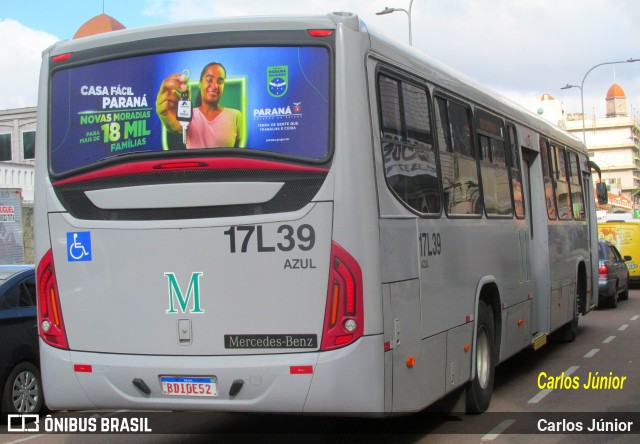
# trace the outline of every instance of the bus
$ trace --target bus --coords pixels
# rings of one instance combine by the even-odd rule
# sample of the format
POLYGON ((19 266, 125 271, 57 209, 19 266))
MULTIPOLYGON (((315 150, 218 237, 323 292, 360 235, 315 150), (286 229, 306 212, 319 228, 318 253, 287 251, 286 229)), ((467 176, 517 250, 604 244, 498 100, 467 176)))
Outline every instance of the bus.
POLYGON ((218 19, 125 30, 57 43, 43 53, 38 114, 35 214, 40 346, 45 398, 50 409, 153 409, 384 415, 419 411, 441 400, 451 400, 473 414, 489 408, 497 365, 525 348, 540 348, 552 334, 566 341, 575 338, 579 319, 597 303, 596 217, 590 164, 585 147, 576 138, 429 57, 369 29, 355 14, 343 12, 320 16, 218 19), (194 144, 199 111, 212 123, 226 109, 236 110, 219 131, 226 131, 225 141, 194 144))

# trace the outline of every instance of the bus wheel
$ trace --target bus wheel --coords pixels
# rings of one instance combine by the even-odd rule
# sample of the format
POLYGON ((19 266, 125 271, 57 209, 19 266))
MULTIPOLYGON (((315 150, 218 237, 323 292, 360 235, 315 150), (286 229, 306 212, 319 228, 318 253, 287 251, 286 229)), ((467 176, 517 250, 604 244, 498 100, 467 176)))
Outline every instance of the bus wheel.
POLYGON ((574 307, 574 312, 572 320, 560 328, 557 333, 553 335, 553 339, 559 342, 573 342, 576 338, 578 333, 579 315, 579 299, 577 294, 576 297, 574 307))
POLYGON ((484 301, 480 301, 478 309, 476 344, 475 375, 474 379, 468 384, 466 392, 466 407, 467 413, 473 414, 482 413, 488 408, 492 394, 495 374, 494 351, 494 342, 495 332, 493 312, 484 301))

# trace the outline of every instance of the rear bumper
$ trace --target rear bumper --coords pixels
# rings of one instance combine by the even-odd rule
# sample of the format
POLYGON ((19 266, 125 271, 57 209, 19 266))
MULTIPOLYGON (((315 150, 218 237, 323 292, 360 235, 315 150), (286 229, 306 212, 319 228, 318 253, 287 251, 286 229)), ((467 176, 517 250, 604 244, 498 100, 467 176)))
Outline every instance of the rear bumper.
POLYGON ((612 280, 608 281, 604 281, 600 280, 599 283, 599 287, 598 294, 599 298, 610 298, 616 296, 616 282, 612 280))
POLYGON ((302 413, 382 413, 384 409, 383 335, 364 336, 351 346, 328 352, 243 356, 159 356, 103 354, 59 350, 40 341, 43 386, 48 407, 52 409, 81 410, 105 409, 190 410, 302 413), (162 395, 161 375, 190 376, 217 376, 219 397, 214 398, 190 397, 162 395), (229 390, 232 383, 240 379, 245 382, 237 396, 229 397, 229 390), (142 379, 152 392, 146 395, 131 382, 137 378, 142 379), (313 373, 295 374, 290 368, 310 365, 313 373), (91 372, 74 370, 74 363, 91 367, 91 372))

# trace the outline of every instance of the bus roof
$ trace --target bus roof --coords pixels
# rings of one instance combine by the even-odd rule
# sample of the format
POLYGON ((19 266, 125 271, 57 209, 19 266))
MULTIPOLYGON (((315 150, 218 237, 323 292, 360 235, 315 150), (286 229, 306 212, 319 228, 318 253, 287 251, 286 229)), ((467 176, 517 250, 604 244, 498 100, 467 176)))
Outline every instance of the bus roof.
POLYGON ((68 52, 78 51, 101 46, 128 42, 134 40, 140 40, 171 36, 190 35, 216 32, 239 31, 303 30, 310 29, 335 29, 338 22, 345 23, 351 27, 358 27, 358 17, 354 14, 342 12, 323 15, 286 16, 250 16, 195 20, 120 30, 95 35, 73 40, 65 40, 57 43, 50 48, 52 56, 68 52))
POLYGON ((336 29, 339 24, 343 24, 355 31, 360 31, 371 44, 372 49, 379 54, 391 57, 411 72, 417 60, 422 75, 426 74, 427 79, 445 90, 454 91, 491 111, 500 113, 521 124, 550 137, 559 142, 573 146, 582 145, 582 140, 552 124, 514 101, 491 90, 476 81, 412 47, 389 38, 360 22, 357 15, 349 12, 335 12, 324 15, 280 16, 250 16, 197 20, 120 30, 72 40, 61 41, 49 48, 50 56, 115 44, 164 37, 234 31, 276 31, 318 29, 336 29))
POLYGON ((393 60, 404 64, 406 69, 410 72, 415 70, 415 64, 418 60, 420 74, 427 76, 427 80, 434 82, 441 89, 476 102, 489 110, 502 114, 531 129, 553 138, 557 141, 573 146, 582 145, 584 153, 586 149, 579 138, 567 132, 511 99, 481 84, 477 81, 420 51, 400 42, 390 39, 373 29, 368 29, 372 48, 376 53, 387 56, 393 56, 393 60))

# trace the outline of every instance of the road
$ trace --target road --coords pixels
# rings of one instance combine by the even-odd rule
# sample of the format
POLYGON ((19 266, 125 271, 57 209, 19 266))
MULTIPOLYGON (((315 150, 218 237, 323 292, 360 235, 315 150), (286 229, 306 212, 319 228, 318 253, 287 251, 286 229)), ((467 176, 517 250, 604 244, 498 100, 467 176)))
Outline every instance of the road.
MULTIPOLYGON (((565 443, 636 442, 640 435, 626 433, 615 435, 568 433, 580 422, 584 429, 592 426, 592 421, 606 420, 622 428, 628 420, 634 421, 636 432, 640 429, 640 289, 631 289, 629 301, 621 301, 616 309, 597 310, 580 319, 579 334, 574 343, 551 343, 536 352, 524 351, 498 367, 494 395, 488 412, 477 416, 423 412, 414 415, 387 419, 331 418, 267 415, 165 413, 150 419, 156 428, 153 434, 127 435, 93 434, 90 442, 101 443, 119 442, 136 443, 210 442, 213 434, 217 442, 263 442, 266 436, 272 441, 306 440, 322 442, 340 440, 435 443, 446 442, 470 442, 565 443), (584 388, 590 376, 606 376, 611 387, 602 389, 584 388), (538 426, 546 430, 536 434, 538 426)), ((87 441, 88 436, 80 434, 33 435, 25 434, 0 434, 0 443, 79 443, 87 441)), ((136 413, 117 412, 100 414, 104 418, 130 416, 136 413)), ((6 425, 0 425, 0 431, 6 430, 6 425)))

